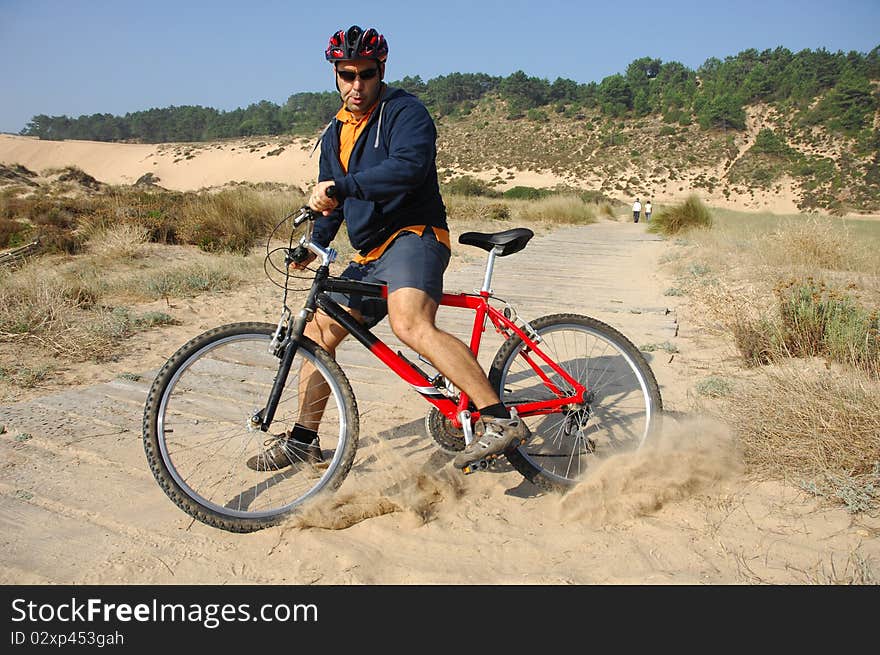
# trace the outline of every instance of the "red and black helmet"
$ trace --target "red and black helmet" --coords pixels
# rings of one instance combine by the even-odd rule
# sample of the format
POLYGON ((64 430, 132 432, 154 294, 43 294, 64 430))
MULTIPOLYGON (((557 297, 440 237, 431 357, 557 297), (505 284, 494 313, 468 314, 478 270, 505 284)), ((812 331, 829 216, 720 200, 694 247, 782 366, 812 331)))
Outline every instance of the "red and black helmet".
POLYGON ((386 61, 388 53, 388 45, 383 35, 379 34, 375 29, 371 28, 365 30, 354 24, 347 30, 341 30, 333 34, 325 51, 325 58, 331 62, 352 60, 361 58, 372 59, 382 62, 386 61))

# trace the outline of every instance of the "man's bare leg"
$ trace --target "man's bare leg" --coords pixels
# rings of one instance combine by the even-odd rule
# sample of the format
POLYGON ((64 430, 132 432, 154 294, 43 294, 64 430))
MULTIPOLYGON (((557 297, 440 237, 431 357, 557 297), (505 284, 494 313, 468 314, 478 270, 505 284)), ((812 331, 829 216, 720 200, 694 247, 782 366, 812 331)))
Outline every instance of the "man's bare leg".
MULTIPOLYGON (((324 460, 316 434, 329 396, 330 390, 324 379, 310 362, 305 362, 300 366, 298 387, 299 397, 299 415, 295 425, 287 425, 287 430, 275 437, 293 437, 289 439, 274 439, 267 449, 247 460, 247 467, 259 471, 277 471, 290 465, 306 462, 319 466, 324 460)), ((347 331, 322 313, 316 312, 314 319, 307 324, 304 334, 326 349, 334 357, 336 348, 347 335, 347 331)))
POLYGON ((427 293, 414 288, 403 288, 390 293, 388 299, 388 311, 391 328, 401 341, 431 362, 436 369, 472 399, 476 407, 480 408, 499 403, 500 399, 490 385, 486 375, 468 347, 459 339, 436 327, 435 320, 438 305, 427 293))
POLYGON ((525 442, 531 435, 529 429, 513 410, 508 412, 489 383, 486 375, 468 347, 459 339, 435 326, 437 304, 425 292, 411 288, 402 288, 389 295, 388 301, 389 317, 393 331, 406 344, 428 360, 446 377, 473 400, 474 405, 481 411, 482 432, 453 459, 453 465, 467 473, 481 469, 482 465, 473 468, 475 464, 490 461, 511 447, 525 442))
MULTIPOLYGON (((314 366, 308 362, 304 362, 300 368, 298 389, 300 413, 297 421, 301 426, 310 430, 317 431, 331 390, 324 380, 322 376, 318 375, 314 366)), ((304 334, 326 350, 335 359, 337 348, 349 333, 346 329, 322 312, 316 311, 313 320, 307 323, 304 334)), ((351 312, 354 316, 360 320, 360 316, 355 312, 351 312)))

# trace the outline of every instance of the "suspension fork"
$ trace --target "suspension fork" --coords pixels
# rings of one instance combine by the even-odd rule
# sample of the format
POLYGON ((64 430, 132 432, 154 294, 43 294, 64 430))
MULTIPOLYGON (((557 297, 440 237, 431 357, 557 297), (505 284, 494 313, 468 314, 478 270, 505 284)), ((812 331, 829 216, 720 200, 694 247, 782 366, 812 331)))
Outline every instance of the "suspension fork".
POLYGON ((287 330, 287 335, 281 346, 282 350, 279 367, 274 380, 265 408, 259 411, 252 419, 252 423, 259 426, 260 430, 266 432, 273 421, 283 390, 286 385, 290 370, 306 326, 314 314, 316 306, 316 299, 324 281, 329 276, 329 266, 325 264, 319 267, 306 300, 300 312, 291 320, 287 330))

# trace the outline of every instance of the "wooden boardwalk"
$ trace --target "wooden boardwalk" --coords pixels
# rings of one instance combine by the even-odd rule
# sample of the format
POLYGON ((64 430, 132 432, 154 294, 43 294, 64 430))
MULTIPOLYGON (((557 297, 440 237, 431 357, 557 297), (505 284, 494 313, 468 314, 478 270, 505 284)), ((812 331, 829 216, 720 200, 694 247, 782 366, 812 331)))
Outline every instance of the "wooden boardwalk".
MULTIPOLYGON (((0 442, 0 525, 7 536, 3 541, 4 580, 35 583, 72 580, 100 583, 118 581, 112 565, 117 560, 131 566, 124 554, 132 543, 162 543, 162 557, 200 569, 203 560, 207 578, 219 531, 195 524, 192 535, 178 544, 179 529, 191 523, 160 491, 147 465, 141 443, 142 418, 146 393, 157 371, 147 370, 137 380, 121 379, 0 406, 0 424, 7 428, 0 442), (64 537, 35 552, 28 546, 35 539, 42 539, 47 531, 64 537), (96 488, 115 490, 111 498, 97 492, 96 488)), ((494 285, 497 295, 512 303, 523 318, 532 319, 549 313, 572 312, 590 315, 617 327, 637 345, 667 342, 676 335, 675 314, 667 309, 658 279, 631 280, 633 262, 656 261, 667 245, 645 232, 643 225, 606 222, 588 226, 562 228, 534 238, 523 252, 497 260, 494 285)), ((360 410, 362 447, 353 471, 370 471, 374 461, 389 462, 370 453, 383 440, 393 440, 395 457, 430 456, 439 452, 424 432, 422 420, 430 406, 352 339, 339 350, 338 359, 352 382, 360 410)), ((473 291, 482 283, 485 253, 474 248, 446 277, 447 291, 473 291)), ((471 315, 466 311, 443 308, 437 322, 446 329, 468 340, 471 315)), ((496 334, 486 332, 480 362, 487 368, 501 342, 496 334)), ((375 331, 393 348, 400 348, 413 362, 418 360, 391 336, 386 320, 375 331)), ((141 563, 145 579, 163 579, 162 567, 148 559, 141 563)), ((654 367, 663 390, 663 372, 654 367)))

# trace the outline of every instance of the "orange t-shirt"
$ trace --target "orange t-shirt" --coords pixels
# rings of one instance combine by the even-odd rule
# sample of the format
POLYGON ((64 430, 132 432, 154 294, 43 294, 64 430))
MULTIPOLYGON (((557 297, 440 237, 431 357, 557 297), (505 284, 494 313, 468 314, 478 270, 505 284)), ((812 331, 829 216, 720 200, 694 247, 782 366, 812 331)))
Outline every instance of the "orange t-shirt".
POLYGON ((343 106, 336 114, 336 118, 342 123, 342 127, 340 131, 340 146, 339 159, 344 171, 347 173, 349 160, 355 144, 358 138, 365 128, 376 106, 375 104, 365 115, 358 119, 343 106))
MULTIPOLYGON (((358 119, 343 106, 337 113, 336 117, 342 124, 339 137, 340 143, 339 159, 344 171, 348 173, 348 163, 355 144, 366 126, 372 113, 377 105, 374 105, 365 115, 358 119)), ((353 259, 356 263, 364 264, 378 259, 398 235, 405 231, 413 232, 421 236, 424 232, 426 225, 417 225, 402 228, 394 233, 382 244, 373 249, 365 255, 356 254, 353 259)), ((434 227, 434 233, 437 240, 451 250, 449 231, 442 228, 434 227)))

